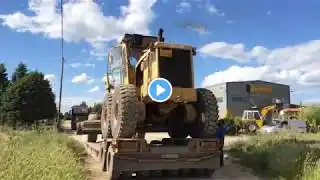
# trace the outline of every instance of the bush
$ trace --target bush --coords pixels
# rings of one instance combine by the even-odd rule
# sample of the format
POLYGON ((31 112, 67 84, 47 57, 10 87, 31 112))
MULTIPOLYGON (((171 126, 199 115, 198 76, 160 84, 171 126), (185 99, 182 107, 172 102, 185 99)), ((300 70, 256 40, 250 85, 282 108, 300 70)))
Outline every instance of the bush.
POLYGON ((301 118, 306 120, 311 129, 309 130, 316 132, 318 132, 320 129, 319 130, 320 122, 320 108, 318 107, 306 107, 308 108, 304 108, 301 112, 301 118))
POLYGON ((246 129, 247 125, 250 122, 248 121, 243 121, 241 117, 236 117, 232 118, 225 118, 220 120, 224 120, 226 125, 228 125, 230 128, 228 132, 229 135, 238 135, 240 131, 240 130, 245 129, 246 129))
POLYGON ((251 168, 259 175, 272 179, 286 179, 290 180, 299 179, 320 179, 320 134, 297 134, 281 133, 279 134, 272 134, 255 136, 246 141, 239 142, 233 145, 230 150, 231 154, 239 159, 240 163, 251 168))
POLYGON ((13 180, 24 180, 45 179, 50 180, 65 179, 86 180, 86 174, 81 163, 81 160, 83 156, 84 149, 76 142, 68 137, 67 135, 59 134, 54 131, 24 131, 20 132, 16 131, 11 131, 8 136, 10 137, 10 141, 6 141, 5 143, 0 143, 0 157, 1 161, 0 166, 0 179, 13 180))

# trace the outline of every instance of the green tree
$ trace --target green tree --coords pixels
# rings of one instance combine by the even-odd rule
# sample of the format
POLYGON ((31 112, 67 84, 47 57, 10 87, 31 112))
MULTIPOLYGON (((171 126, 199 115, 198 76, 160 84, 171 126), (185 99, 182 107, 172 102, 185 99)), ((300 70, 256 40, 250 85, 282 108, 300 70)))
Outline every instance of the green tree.
MULTIPOLYGON (((7 75, 7 69, 6 69, 4 64, 2 64, 4 63, 0 64, 0 106, 1 108, 1 103, 2 97, 4 93, 5 92, 8 85, 9 85, 9 81, 7 75)), ((2 119, 0 118, 0 123, 2 123, 2 119)), ((0 116, 1 118, 1 110, 0 112, 0 116)))
POLYGON ((56 114, 56 110, 55 97, 50 86, 49 81, 44 79, 44 75, 39 72, 30 72, 26 76, 21 78, 20 80, 8 87, 3 99, 1 108, 2 116, 6 123, 14 126, 15 127, 19 125, 30 125, 42 119, 48 119, 53 118, 56 114))
POLYGON ((9 81, 7 75, 7 70, 4 64, 2 64, 4 63, 0 64, 0 97, 1 95, 6 89, 9 83, 9 81))
POLYGON ((17 80, 22 78, 26 76, 28 74, 28 70, 27 65, 21 62, 20 62, 15 70, 12 75, 11 80, 12 82, 16 82, 17 80))
POLYGON ((99 114, 101 113, 102 109, 102 104, 100 103, 94 103, 93 107, 92 107, 90 112, 95 112, 99 114))
POLYGON ((67 120, 71 120, 71 114, 70 116, 69 112, 65 112, 64 115, 64 119, 67 120))

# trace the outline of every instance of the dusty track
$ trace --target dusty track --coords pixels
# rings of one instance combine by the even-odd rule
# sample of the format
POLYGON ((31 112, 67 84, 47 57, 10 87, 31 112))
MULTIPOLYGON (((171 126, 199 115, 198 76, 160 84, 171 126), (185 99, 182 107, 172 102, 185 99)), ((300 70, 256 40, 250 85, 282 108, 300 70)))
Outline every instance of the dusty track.
MULTIPOLYGON (((208 179, 217 180, 257 180, 261 179, 255 176, 254 176, 250 170, 232 162, 232 158, 230 156, 229 158, 225 160, 225 165, 223 168, 216 170, 215 174, 210 178, 208 179)), ((100 166, 100 162, 99 162, 95 159, 91 157, 87 157, 86 160, 85 167, 89 170, 90 174, 90 175, 89 179, 94 180, 101 180, 105 179, 105 173, 101 171, 100 166)), ((149 133, 151 134, 147 134, 147 141, 155 140, 156 139, 160 139, 168 137, 167 133, 149 133)), ((231 144, 242 139, 244 139, 247 137, 226 137, 225 142, 226 146, 230 145, 231 144)), ((71 135, 71 137, 80 142, 84 144, 86 144, 85 143, 87 139, 86 135, 71 135)), ((192 179, 200 180, 204 178, 192 178, 192 179)), ((98 141, 100 140, 101 136, 98 136, 98 141)), ((178 178, 170 178, 170 180, 173 180, 178 178)), ((190 177, 186 179, 191 179, 190 177)), ((164 178, 167 179, 169 178, 164 178)))

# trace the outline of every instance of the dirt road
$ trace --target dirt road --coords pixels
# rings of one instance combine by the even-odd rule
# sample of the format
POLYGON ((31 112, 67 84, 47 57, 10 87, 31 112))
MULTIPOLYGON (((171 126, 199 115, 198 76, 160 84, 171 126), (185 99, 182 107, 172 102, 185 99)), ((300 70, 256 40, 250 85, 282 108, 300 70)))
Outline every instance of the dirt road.
MULTIPOLYGON (((244 168, 237 164, 232 163, 232 158, 230 157, 225 160, 225 167, 218 169, 215 173, 210 179, 219 180, 259 180, 259 178, 253 175, 252 174, 249 169, 244 168)), ((105 173, 100 170, 100 163, 93 158, 89 156, 86 160, 86 167, 90 172, 90 179, 95 180, 101 180, 105 179, 105 173)), ((148 141, 168 137, 167 133, 151 133, 146 136, 148 141)), ((227 146, 246 137, 226 137, 225 142, 226 146, 227 146)), ((86 143, 86 135, 72 135, 72 137, 82 143, 86 143)), ((200 180, 200 178, 191 178, 194 179, 200 180)), ((98 140, 99 141, 101 137, 99 135, 98 140)), ((173 180, 177 178, 172 178, 169 180, 173 180)))

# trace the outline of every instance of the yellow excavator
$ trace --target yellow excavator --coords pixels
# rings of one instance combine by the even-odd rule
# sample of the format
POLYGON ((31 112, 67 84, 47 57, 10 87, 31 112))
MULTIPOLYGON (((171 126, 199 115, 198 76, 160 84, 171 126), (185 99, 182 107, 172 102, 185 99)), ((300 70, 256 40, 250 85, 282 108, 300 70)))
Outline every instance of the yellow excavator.
POLYGON ((265 124, 272 122, 274 120, 283 120, 296 119, 300 116, 301 108, 283 108, 282 104, 281 103, 277 103, 275 104, 263 107, 260 112, 256 107, 256 109, 248 110, 244 110, 242 118, 243 121, 249 121, 252 123, 248 123, 247 128, 250 132, 253 132, 260 128, 265 124))
POLYGON ((281 119, 280 115, 284 113, 279 113, 282 111, 283 107, 281 101, 276 101, 276 103, 275 104, 266 106, 261 109, 261 111, 259 111, 259 109, 255 107, 250 110, 244 110, 242 118, 243 121, 250 121, 250 123, 248 123, 247 130, 248 128, 249 132, 254 132, 259 128, 260 128, 267 122, 271 122, 276 119, 281 119))

